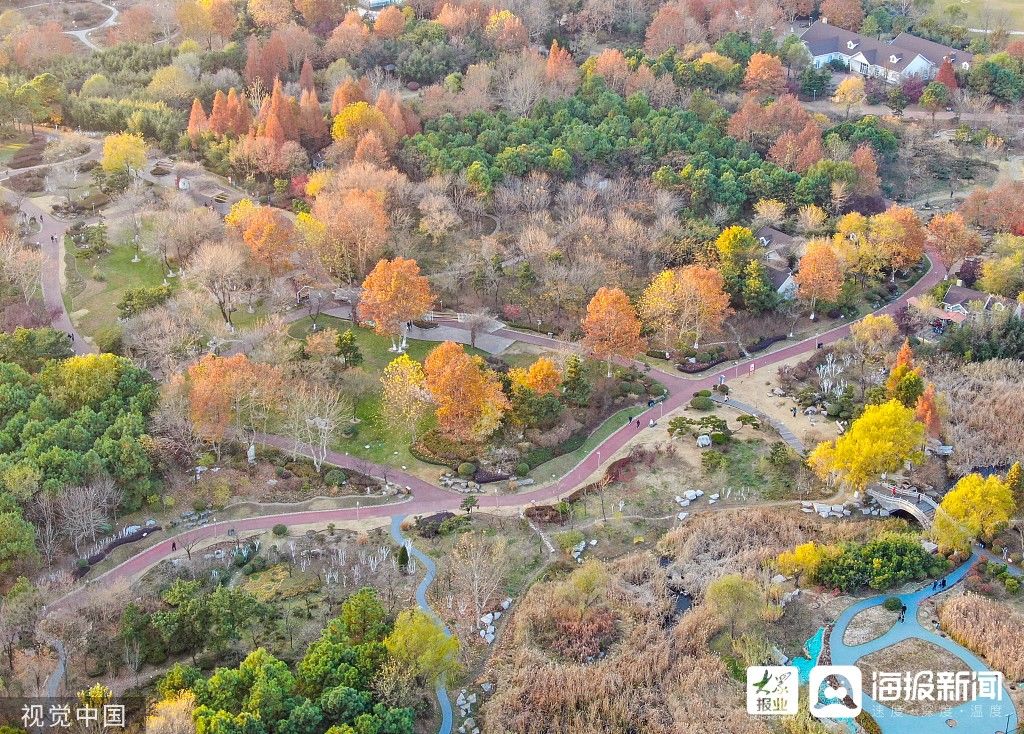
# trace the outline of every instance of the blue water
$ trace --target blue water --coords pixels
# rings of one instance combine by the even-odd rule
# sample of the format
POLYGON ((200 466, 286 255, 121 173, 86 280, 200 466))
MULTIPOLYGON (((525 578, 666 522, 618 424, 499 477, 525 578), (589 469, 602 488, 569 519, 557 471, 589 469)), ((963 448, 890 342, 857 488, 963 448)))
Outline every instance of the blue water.
POLYGON ((823 647, 825 628, 822 627, 806 642, 805 647, 810 657, 797 657, 792 660, 790 664, 797 667, 799 672, 799 679, 802 684, 808 683, 811 669, 817 665, 823 647))

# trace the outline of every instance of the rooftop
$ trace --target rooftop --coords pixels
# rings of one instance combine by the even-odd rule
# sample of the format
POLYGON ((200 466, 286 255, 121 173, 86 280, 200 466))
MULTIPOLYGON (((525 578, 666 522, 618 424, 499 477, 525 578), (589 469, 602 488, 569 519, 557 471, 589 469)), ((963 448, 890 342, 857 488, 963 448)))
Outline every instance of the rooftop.
POLYGON ((880 66, 893 71, 902 72, 919 55, 934 65, 941 65, 944 58, 949 57, 955 63, 970 62, 973 58, 972 54, 902 32, 889 43, 818 20, 800 36, 812 54, 818 56, 834 53, 842 53, 849 56, 861 53, 870 64, 880 66))

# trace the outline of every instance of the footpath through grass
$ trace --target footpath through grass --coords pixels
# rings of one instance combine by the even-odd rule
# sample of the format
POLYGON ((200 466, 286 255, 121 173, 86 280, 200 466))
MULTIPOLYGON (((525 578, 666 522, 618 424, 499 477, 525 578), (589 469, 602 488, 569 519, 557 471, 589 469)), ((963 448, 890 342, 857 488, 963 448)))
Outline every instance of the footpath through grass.
MULTIPOLYGON (((641 406, 634 406, 621 410, 611 415, 590 434, 582 445, 578 449, 555 458, 538 466, 530 472, 529 476, 539 483, 555 480, 567 473, 587 455, 594 450, 605 440, 616 431, 645 409, 641 406)), ((608 456, 601 459, 608 459, 612 457, 608 456)))
POLYGON ((164 274, 162 265, 158 258, 142 253, 139 262, 132 262, 136 252, 133 245, 114 246, 109 252, 93 257, 76 258, 74 245, 66 241, 67 252, 65 258, 68 286, 64 301, 70 313, 76 314, 75 322, 78 329, 87 336, 94 336, 102 327, 116 325, 119 314, 117 305, 127 290, 144 287, 155 287, 163 282, 164 274))
MULTIPOLYGON (((400 468, 424 479, 435 481, 446 468, 421 462, 410 453, 408 441, 384 426, 380 420, 380 391, 374 390, 371 394, 357 401, 355 407, 355 414, 359 422, 352 437, 340 437, 331 445, 334 450, 376 463, 400 468)), ((317 320, 319 329, 332 328, 342 333, 350 329, 364 358, 360 369, 375 379, 379 378, 385 367, 399 355, 391 351, 391 338, 377 334, 368 328, 354 326, 350 321, 331 316, 321 315, 317 320)), ((438 346, 437 342, 409 339, 406 353, 412 359, 422 362, 430 351, 438 346)), ((300 340, 312 331, 312 320, 307 317, 293 323, 288 330, 289 335, 300 340)), ((467 353, 483 356, 485 352, 466 346, 467 353)))

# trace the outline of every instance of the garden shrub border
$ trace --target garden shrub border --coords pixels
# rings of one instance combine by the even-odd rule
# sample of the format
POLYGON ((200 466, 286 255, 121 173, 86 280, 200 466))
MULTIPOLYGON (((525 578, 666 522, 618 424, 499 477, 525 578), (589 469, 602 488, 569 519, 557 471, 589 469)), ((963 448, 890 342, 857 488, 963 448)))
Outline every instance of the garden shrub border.
POLYGON ((677 370, 687 374, 693 374, 698 373, 728 361, 727 357, 723 355, 708 362, 680 363, 675 365, 677 370))
POLYGON ((774 335, 776 336, 764 337, 747 349, 751 353, 756 353, 764 350, 776 343, 784 340, 788 338, 786 335, 774 335))

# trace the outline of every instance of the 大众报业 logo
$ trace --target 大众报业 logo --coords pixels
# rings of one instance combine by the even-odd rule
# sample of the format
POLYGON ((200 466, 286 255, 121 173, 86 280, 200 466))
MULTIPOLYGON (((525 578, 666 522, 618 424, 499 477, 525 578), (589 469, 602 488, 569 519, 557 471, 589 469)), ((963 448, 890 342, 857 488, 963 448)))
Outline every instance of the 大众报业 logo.
POLYGON ((793 666, 752 666, 747 668, 746 690, 747 696, 747 712, 752 715, 795 715, 798 710, 799 676, 797 668, 793 666))

